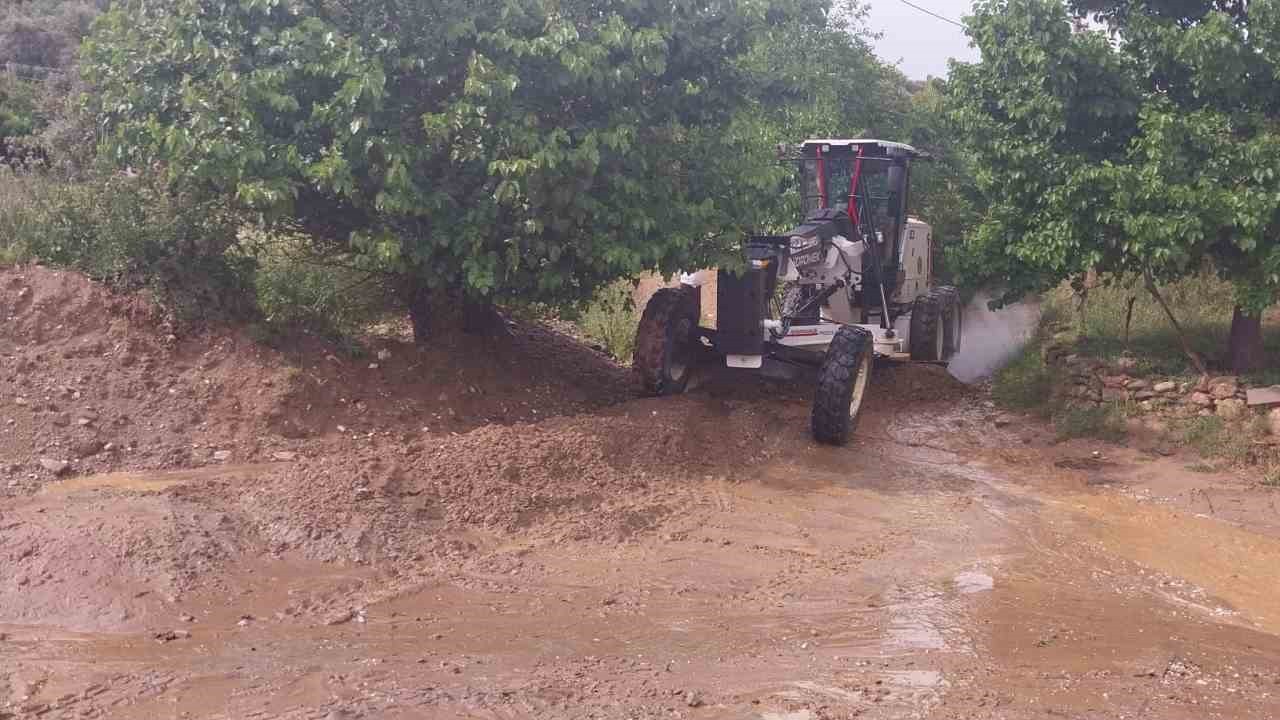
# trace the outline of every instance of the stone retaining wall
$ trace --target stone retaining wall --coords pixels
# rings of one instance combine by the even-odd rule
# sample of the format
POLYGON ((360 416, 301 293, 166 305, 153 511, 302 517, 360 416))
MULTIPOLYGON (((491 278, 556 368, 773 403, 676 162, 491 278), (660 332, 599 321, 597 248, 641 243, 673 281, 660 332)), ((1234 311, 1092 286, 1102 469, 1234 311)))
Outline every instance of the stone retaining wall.
MULTIPOLYGON (((1067 344, 1049 344, 1043 351, 1046 365, 1056 372, 1054 391, 1057 399, 1072 405, 1096 406, 1105 403, 1120 402, 1129 403, 1145 412, 1182 417, 1217 415, 1225 420, 1234 420, 1245 416, 1250 412, 1246 402, 1246 386, 1235 376, 1221 376, 1199 381, 1189 381, 1184 378, 1156 377, 1135 377, 1132 373, 1138 363, 1127 357, 1110 363, 1072 353, 1067 344)), ((1274 421, 1280 423, 1280 414, 1274 421)))

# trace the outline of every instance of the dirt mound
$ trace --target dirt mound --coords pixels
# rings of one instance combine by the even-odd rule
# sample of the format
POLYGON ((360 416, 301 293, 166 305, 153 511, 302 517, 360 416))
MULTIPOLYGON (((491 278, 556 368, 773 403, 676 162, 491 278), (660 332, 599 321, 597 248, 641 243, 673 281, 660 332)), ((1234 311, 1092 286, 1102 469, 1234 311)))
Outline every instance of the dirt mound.
POLYGON ((5 408, 0 424, 0 494, 28 493, 56 477, 138 468, 159 469, 197 467, 213 463, 269 459, 279 452, 296 452, 301 441, 403 431, 462 432, 484 424, 520 422, 596 409, 633 396, 630 374, 598 353, 539 325, 512 325, 509 337, 494 341, 465 336, 444 337, 427 347, 383 339, 363 357, 354 358, 315 338, 281 351, 265 347, 238 331, 223 329, 181 339, 170 332, 146 297, 117 295, 75 273, 30 267, 0 269, 0 407, 5 408))
POLYGON ((481 535, 518 534, 616 542, 655 526, 683 497, 683 482, 709 474, 725 473, 768 458, 794 429, 780 436, 770 431, 771 420, 755 405, 695 396, 629 403, 605 415, 558 418, 534 424, 490 425, 460 435, 375 439, 351 450, 281 467, 247 487, 228 487, 222 501, 232 503, 253 521, 273 552, 299 551, 311 559, 359 561, 420 561, 426 558, 451 559, 472 552, 481 535))

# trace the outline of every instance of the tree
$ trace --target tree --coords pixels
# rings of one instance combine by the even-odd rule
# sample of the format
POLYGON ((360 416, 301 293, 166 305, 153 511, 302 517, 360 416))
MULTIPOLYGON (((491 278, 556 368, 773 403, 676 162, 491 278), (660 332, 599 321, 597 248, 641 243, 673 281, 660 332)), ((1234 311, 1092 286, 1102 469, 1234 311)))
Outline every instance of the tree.
POLYGON ((1012 294, 1045 288, 1094 268, 1117 275, 1137 275, 1157 297, 1159 284, 1199 270, 1207 263, 1235 284, 1239 308, 1228 354, 1234 371, 1255 370, 1260 361, 1260 315, 1280 290, 1280 138, 1276 133, 1280 94, 1280 2, 1260 0, 1248 4, 1203 2, 1156 3, 1137 0, 1081 0, 1072 13, 1058 0, 998 0, 979 4, 968 24, 970 34, 983 53, 981 64, 955 66, 950 84, 956 121, 976 153, 978 179, 990 207, 957 258, 970 276, 1005 279, 1012 294), (1085 29, 1079 21, 1091 12, 1111 33, 1085 29))
POLYGON ((652 268, 668 271, 712 263, 758 218, 743 160, 759 146, 738 144, 743 115, 758 88, 749 65, 755 38, 802 28, 820 34, 833 14, 823 0, 735 0, 713 3, 630 0, 503 0, 481 4, 462 0, 181 0, 164 4, 126 0, 104 15, 84 49, 86 79, 94 86, 93 107, 110 134, 104 148, 116 162, 162 171, 172 185, 230 197, 262 218, 306 230, 318 245, 400 278, 419 336, 426 336, 432 310, 458 299, 563 302, 583 298, 604 282, 652 268))

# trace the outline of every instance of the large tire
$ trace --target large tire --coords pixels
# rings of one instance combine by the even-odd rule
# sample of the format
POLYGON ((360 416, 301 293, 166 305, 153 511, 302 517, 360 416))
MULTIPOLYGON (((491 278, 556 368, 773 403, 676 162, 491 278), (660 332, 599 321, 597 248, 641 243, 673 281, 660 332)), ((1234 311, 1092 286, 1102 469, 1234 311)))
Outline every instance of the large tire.
POLYGON ((657 291, 647 303, 637 331, 633 361, 633 369, 640 378, 644 391, 651 395, 672 395, 682 393, 687 386, 696 356, 696 332, 698 324, 698 288, 665 288, 657 291))
POLYGON ((784 316, 792 317, 792 324, 807 325, 816 324, 821 321, 821 307, 817 305, 807 311, 802 315, 796 315, 796 311, 802 308, 819 291, 815 285, 805 285, 795 282, 789 282, 784 285, 782 305, 784 316))
POLYGON ((817 388, 811 416, 811 429, 813 436, 818 442, 835 445, 847 444, 856 427, 867 388, 869 384, 874 354, 872 333, 858 326, 843 326, 837 330, 827 351, 819 373, 817 388))
POLYGON ((961 350, 963 330, 963 309, 959 290, 951 286, 939 286, 935 291, 943 300, 942 320, 944 329, 944 359, 950 361, 961 350))
POLYGON ((943 310, 946 299, 934 290, 916 298, 911 312, 909 345, 911 360, 922 362, 942 362, 945 357, 945 332, 943 320, 943 310))

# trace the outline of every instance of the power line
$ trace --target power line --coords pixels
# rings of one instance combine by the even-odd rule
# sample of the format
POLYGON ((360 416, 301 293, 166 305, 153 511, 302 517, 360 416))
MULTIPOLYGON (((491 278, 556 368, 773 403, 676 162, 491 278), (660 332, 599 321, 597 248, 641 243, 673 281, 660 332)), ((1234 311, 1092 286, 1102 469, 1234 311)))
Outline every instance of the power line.
POLYGON ((908 6, 935 18, 959 27, 964 28, 965 26, 961 23, 936 13, 913 3, 908 0, 898 0, 908 6))

